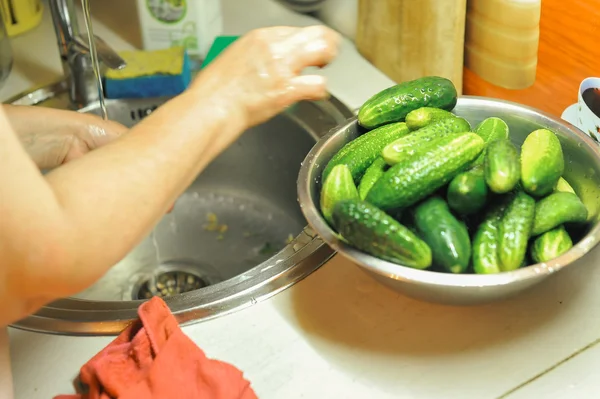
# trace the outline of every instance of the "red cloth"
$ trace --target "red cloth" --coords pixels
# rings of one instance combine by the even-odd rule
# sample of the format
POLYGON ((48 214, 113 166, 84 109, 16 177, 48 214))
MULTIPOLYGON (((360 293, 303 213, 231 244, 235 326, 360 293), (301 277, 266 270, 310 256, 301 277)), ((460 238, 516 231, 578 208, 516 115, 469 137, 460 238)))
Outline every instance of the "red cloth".
POLYGON ((258 399, 249 384, 238 369, 231 365, 217 360, 208 359, 202 350, 182 332, 176 320, 163 300, 158 297, 154 297, 140 306, 138 313, 140 320, 131 324, 112 342, 81 368, 79 378, 81 383, 88 388, 86 393, 71 395, 58 395, 54 399, 203 399, 258 399))

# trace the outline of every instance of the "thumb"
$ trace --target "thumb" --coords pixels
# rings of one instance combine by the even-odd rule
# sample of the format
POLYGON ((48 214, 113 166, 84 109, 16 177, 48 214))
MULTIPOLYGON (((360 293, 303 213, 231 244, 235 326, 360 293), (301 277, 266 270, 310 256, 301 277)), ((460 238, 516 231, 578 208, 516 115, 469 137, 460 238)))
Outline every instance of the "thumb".
POLYGON ((291 103, 303 100, 321 100, 327 96, 326 80, 325 77, 318 75, 302 75, 294 77, 290 81, 290 89, 287 100, 291 103))
POLYGON ((98 118, 98 119, 89 120, 82 131, 83 137, 81 137, 87 144, 90 150, 100 147, 109 143, 116 139, 129 130, 125 126, 117 122, 98 118))

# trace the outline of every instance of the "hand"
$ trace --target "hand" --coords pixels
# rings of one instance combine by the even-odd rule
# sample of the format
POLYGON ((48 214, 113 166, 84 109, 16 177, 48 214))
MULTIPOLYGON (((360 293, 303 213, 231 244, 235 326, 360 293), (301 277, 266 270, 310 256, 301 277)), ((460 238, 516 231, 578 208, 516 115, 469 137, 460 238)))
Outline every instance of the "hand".
MULTIPOLYGON (((312 66, 322 67, 329 63, 336 55, 340 37, 338 33, 324 26, 311 26, 306 28, 286 27, 273 27, 254 30, 234 42, 205 69, 200 73, 191 85, 190 90, 207 99, 215 112, 243 119, 242 126, 250 127, 266 121, 294 103, 303 100, 319 100, 327 95, 325 78, 318 75, 300 75, 304 68, 312 66)), ((225 146, 231 143, 235 137, 225 142, 225 146)))
MULTIPOLYGON (((52 169, 65 163, 80 157, 93 150, 111 142, 127 131, 126 127, 114 121, 104 120, 97 116, 90 114, 84 114, 76 112, 37 107, 2 105, 10 121, 27 153, 40 169, 52 169)), ((167 210, 168 214, 173 210, 174 204, 167 210)))
POLYGON ((40 169, 51 169, 77 158, 92 150, 109 143, 127 131, 126 127, 114 121, 106 121, 95 115, 40 107, 3 105, 5 111, 22 144, 29 155, 40 169))

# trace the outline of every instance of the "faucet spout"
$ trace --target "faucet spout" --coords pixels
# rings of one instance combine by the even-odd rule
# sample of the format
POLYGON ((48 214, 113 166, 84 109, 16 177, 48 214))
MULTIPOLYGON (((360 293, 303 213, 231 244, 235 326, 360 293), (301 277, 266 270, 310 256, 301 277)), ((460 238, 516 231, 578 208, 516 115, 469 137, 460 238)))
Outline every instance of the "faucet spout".
MULTIPOLYGON (((101 37, 94 35, 94 40, 97 54, 100 60, 109 68, 118 70, 123 69, 128 64, 118 55, 116 51, 111 48, 101 37)), ((77 47, 77 50, 83 53, 88 53, 90 52, 88 41, 79 36, 75 38, 73 45, 77 47)))
POLYGON ((58 42, 61 57, 67 57, 69 52, 69 46, 79 35, 79 29, 75 10, 73 0, 50 0, 49 3, 53 23, 58 42))
MULTIPOLYGON (((78 23, 73 0, 49 0, 49 4, 63 68, 69 91, 71 103, 75 109, 82 108, 98 100, 98 88, 93 69, 88 41, 81 36, 78 23)), ((95 45, 99 60, 110 69, 123 69, 127 64, 107 43, 98 36, 94 36, 95 45)))

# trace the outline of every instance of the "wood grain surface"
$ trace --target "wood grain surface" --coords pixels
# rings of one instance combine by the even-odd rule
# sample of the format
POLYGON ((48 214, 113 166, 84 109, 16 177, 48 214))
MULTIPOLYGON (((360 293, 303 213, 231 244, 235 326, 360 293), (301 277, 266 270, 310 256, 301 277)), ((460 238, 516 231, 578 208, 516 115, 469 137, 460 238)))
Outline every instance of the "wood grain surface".
POLYGON ((462 89, 465 17, 467 0, 359 0, 359 5, 356 44, 360 53, 392 80, 400 82, 428 75, 436 75, 445 77, 453 81, 460 93, 462 89))
POLYGON ((576 102, 579 85, 583 78, 600 75, 600 0, 542 0, 540 27, 540 37, 535 85, 523 90, 507 90, 491 84, 485 81, 466 68, 464 70, 464 82, 463 93, 506 99, 535 107, 560 117, 566 107, 576 102))

